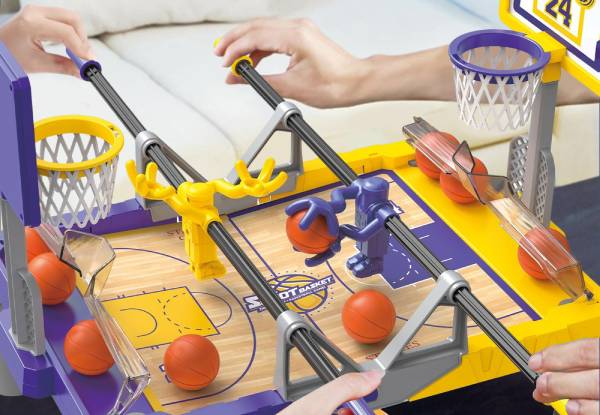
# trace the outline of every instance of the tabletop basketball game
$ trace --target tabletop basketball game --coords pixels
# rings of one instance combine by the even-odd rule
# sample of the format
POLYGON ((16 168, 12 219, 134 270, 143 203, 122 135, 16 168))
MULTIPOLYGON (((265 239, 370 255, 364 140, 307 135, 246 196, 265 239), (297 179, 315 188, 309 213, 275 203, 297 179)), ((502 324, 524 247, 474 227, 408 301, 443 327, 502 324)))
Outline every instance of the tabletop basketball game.
MULTIPOLYGON (((28 78, 0 43, 0 96, 3 151, 0 155, 3 259, 0 282, 0 352, 23 395, 34 397, 52 396, 63 413, 91 414, 158 413, 187 414, 271 414, 343 373, 373 369, 386 371, 378 391, 344 406, 361 415, 408 400, 418 399, 520 371, 533 383, 538 375, 526 365, 530 354, 556 343, 600 335, 600 288, 590 279, 570 252, 567 237, 549 222, 555 175, 550 148, 558 79, 562 68, 598 94, 600 88, 600 7, 593 1, 550 1, 500 0, 500 15, 512 30, 485 30, 468 33, 450 43, 460 118, 473 127, 507 130, 530 124, 529 136, 512 139, 507 175, 490 175, 483 162, 472 155, 467 143, 420 117, 399 129, 398 142, 338 154, 313 130, 295 105, 282 99, 255 69, 249 56, 240 58, 231 66, 274 110, 272 117, 225 179, 208 180, 143 124, 112 87, 99 62, 81 60, 67 49, 68 54, 136 140, 136 154, 122 154, 124 135, 110 121, 75 114, 33 122, 28 78), (286 165, 269 159, 257 170, 255 160, 277 130, 289 133, 292 158, 286 165), (125 168, 132 184, 132 200, 112 204, 115 172, 125 168), (302 143, 318 155, 316 160, 303 161, 302 143)), ((564 401, 552 406, 564 414, 564 401)))

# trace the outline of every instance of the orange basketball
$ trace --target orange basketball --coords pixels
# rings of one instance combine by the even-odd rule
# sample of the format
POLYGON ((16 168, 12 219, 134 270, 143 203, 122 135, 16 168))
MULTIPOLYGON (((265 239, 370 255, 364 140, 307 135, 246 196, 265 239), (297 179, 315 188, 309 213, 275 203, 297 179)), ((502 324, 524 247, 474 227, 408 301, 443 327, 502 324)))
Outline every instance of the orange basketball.
POLYGON ((396 313, 394 305, 386 295, 374 290, 364 290, 354 294, 346 300, 342 310, 342 319, 343 325, 348 335, 360 343, 368 344, 380 342, 390 335, 394 327, 396 319, 396 313))
MULTIPOLYGON (((477 200, 467 189, 465 189, 461 182, 450 174, 440 174, 440 184, 443 191, 446 195, 449 198, 453 201, 460 204, 468 204, 477 200)), ((486 167, 481 160, 474 158, 475 163, 473 168, 472 173, 477 174, 489 174, 486 167)), ((474 176, 474 178, 477 182, 477 188, 484 188, 487 177, 483 176, 480 177, 474 176)))
POLYGON ((68 364, 78 373, 91 376, 100 375, 108 371, 114 362, 95 320, 84 320, 77 323, 70 329, 65 337, 64 346, 64 351, 68 364))
MULTIPOLYGON (((420 170, 427 176, 435 180, 439 180, 441 170, 423 154, 420 150, 416 149, 415 152, 416 163, 420 170)), ((425 145, 429 147, 433 147, 437 141, 445 138, 450 145, 455 146, 459 146, 459 141, 452 135, 445 132, 431 132, 424 135, 420 140, 425 145)))
POLYGON ((50 250, 42 239, 39 235, 36 230, 30 227, 25 227, 26 250, 27 260, 29 262, 37 256, 43 253, 50 252, 50 250))
MULTIPOLYGON (((547 280, 549 279, 540 266, 528 252, 519 245, 517 255, 519 263, 525 272, 529 275, 540 280, 547 280)), ((544 256, 555 262, 560 266, 560 262, 564 255, 561 257, 558 253, 553 257, 552 252, 554 251, 548 241, 543 237, 543 233, 538 229, 533 229, 526 234, 527 239, 529 239, 544 256)), ((565 235, 554 229, 549 229, 549 231, 559 242, 566 250, 570 252, 570 247, 565 235)))
POLYGON ((299 251, 309 254, 318 254, 327 250, 330 246, 332 242, 336 240, 336 236, 332 236, 329 234, 325 218, 319 215, 313 222, 307 230, 302 230, 299 225, 307 210, 301 210, 288 217, 286 224, 286 232, 289 240, 294 247, 299 251))
POLYGON ((188 334, 178 338, 169 345, 164 355, 164 365, 166 373, 173 383, 180 388, 186 390, 199 390, 209 385, 216 377, 218 373, 220 365, 220 360, 218 350, 210 340, 200 335, 188 334))
POLYGON ((75 287, 75 274, 74 270, 64 263, 56 256, 50 252, 37 255, 28 265, 30 271, 34 277, 40 289, 43 305, 55 305, 64 302, 72 293, 75 287))

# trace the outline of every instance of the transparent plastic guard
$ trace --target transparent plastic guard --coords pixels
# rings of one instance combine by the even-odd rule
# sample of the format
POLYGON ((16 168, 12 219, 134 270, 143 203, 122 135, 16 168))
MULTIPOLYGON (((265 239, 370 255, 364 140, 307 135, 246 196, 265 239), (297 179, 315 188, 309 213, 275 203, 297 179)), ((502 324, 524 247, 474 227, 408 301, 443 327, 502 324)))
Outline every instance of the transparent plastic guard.
POLYGON ((84 295, 84 299, 90 311, 98 324, 102 335, 117 366, 125 379, 122 385, 114 405, 109 414, 123 414, 140 396, 150 380, 150 374, 144 362, 118 324, 106 310, 102 303, 102 291, 109 277, 115 257, 115 253, 108 241, 104 237, 73 230, 67 230, 64 235, 60 256, 61 260, 68 264, 77 271, 86 282, 88 287, 84 295))
POLYGON ((424 135, 437 130, 421 118, 415 118, 415 122, 404 127, 403 130, 407 138, 407 142, 417 149, 444 172, 452 175, 463 184, 466 189, 482 203, 488 205, 500 220, 502 226, 508 233, 538 264, 546 275, 555 283, 573 300, 585 295, 588 300, 593 296, 586 288, 580 264, 526 207, 515 193, 507 177, 472 173, 475 162, 468 145, 464 142, 457 146, 449 157, 450 146, 444 141, 444 145, 429 145, 430 141, 420 140, 424 135))

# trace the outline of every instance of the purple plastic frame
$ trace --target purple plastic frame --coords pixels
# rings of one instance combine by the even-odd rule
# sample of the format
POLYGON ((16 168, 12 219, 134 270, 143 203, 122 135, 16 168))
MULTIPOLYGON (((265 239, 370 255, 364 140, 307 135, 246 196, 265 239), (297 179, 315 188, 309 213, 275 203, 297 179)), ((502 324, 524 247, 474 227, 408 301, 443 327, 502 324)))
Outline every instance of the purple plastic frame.
MULTIPOLYGON (((449 55, 452 62, 455 66, 462 70, 488 76, 512 77, 516 76, 519 77, 540 71, 547 65, 550 59, 550 54, 544 51, 540 45, 528 38, 522 33, 510 30, 486 29, 470 32, 462 35, 452 41, 449 46, 449 55), (465 61, 461 56, 467 51, 480 47, 488 47, 491 46, 507 47, 520 50, 530 55, 536 61, 531 65, 515 69, 505 69, 501 70, 482 67, 465 61)), ((491 83, 496 83, 493 78, 491 83)), ((512 84, 512 79, 507 82, 512 84)))
POLYGON ((38 182, 32 111, 30 82, 26 75, 4 44, 0 43, 0 117, 0 126, 2 134, 0 136, 0 197, 8 202, 23 225, 36 226, 40 225, 40 216, 38 182))

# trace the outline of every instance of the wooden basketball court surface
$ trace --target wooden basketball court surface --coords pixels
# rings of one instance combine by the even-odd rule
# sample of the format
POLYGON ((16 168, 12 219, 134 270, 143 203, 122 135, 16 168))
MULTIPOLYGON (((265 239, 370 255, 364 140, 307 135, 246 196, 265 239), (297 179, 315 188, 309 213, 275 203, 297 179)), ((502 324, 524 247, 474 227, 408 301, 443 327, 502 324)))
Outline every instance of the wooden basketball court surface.
MULTIPOLYGON (((188 268, 179 224, 171 224, 107 236, 118 254, 104 292, 104 304, 122 327, 148 366, 152 374, 151 393, 167 413, 180 414, 218 402, 225 402, 274 388, 272 382, 275 364, 275 323, 242 279, 221 255, 228 271, 223 278, 198 282, 188 268), (211 339, 220 352, 221 369, 214 383, 199 392, 182 391, 169 382, 162 365, 163 355, 169 343, 179 336, 188 333, 201 334, 211 339)), ((226 227, 289 307, 301 313, 339 347, 359 362, 374 357, 386 344, 360 345, 346 334, 341 323, 341 309, 346 299, 354 292, 368 288, 376 289, 388 295, 395 305, 397 313, 396 332, 435 285, 433 279, 396 241, 390 241, 383 274, 357 280, 345 268, 345 260, 355 252, 354 241, 344 239, 341 253, 323 265, 313 268, 304 266, 304 254, 293 251, 285 234, 285 207, 290 203, 289 199, 268 204, 231 215, 223 220, 226 227)), ((390 184, 390 198, 397 206, 403 220, 411 229, 449 269, 456 269, 466 278, 479 299, 507 326, 537 318, 533 311, 504 284, 496 274, 393 173, 380 173, 390 184)), ((435 312, 408 347, 416 347, 442 340, 451 335, 452 308, 444 307, 435 312)), ((299 356, 293 355, 292 377, 312 376, 310 368, 299 356)), ((354 223, 353 202, 339 217, 341 223, 354 223)), ((329 200, 330 187, 310 193, 329 200)), ((469 322, 469 335, 480 330, 469 322)))

